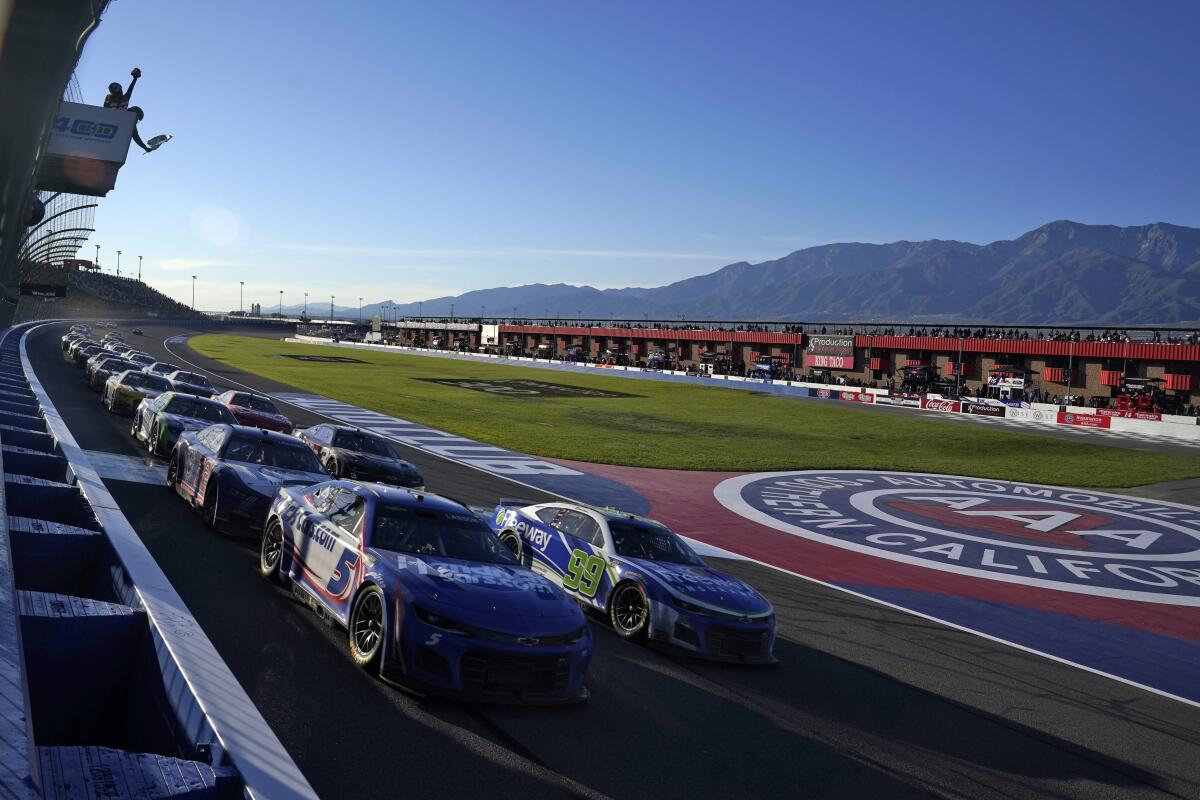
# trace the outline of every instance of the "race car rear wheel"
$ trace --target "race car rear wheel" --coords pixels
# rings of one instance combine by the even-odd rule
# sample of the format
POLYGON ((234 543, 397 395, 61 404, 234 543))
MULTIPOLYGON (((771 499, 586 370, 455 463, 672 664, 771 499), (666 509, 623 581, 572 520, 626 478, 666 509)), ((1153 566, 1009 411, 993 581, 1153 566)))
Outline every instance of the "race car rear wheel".
POLYGON ((514 531, 505 531, 499 536, 500 540, 515 557, 519 563, 524 564, 522 543, 519 536, 514 531))
POLYGON ((635 641, 644 641, 649 625, 649 602, 644 590, 639 584, 632 582, 624 582, 615 587, 609 599, 609 615, 611 624, 615 632, 624 639, 635 641))
POLYGON ((376 585, 370 584, 365 586, 356 599, 350 616, 348 628, 348 645, 351 658, 357 665, 372 670, 378 667, 383 645, 385 614, 383 593, 376 585))
POLYGON ((272 518, 264 529, 260 550, 259 572, 262 576, 273 582, 281 582, 281 567, 283 543, 283 535, 282 526, 278 518, 272 518))

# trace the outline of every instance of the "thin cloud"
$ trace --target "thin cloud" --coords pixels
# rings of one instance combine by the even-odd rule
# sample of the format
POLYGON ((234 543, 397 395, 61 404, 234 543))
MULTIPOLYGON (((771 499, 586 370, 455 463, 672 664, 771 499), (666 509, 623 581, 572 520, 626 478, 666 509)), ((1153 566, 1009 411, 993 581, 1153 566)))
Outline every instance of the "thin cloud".
POLYGON ((185 271, 194 269, 215 268, 244 268, 257 266, 250 262, 200 258, 169 258, 157 261, 156 266, 161 269, 169 271, 185 271))
POLYGON ((738 256, 707 253, 685 253, 665 251, 567 249, 514 247, 480 248, 465 249, 459 248, 397 248, 310 244, 283 244, 271 248, 291 252, 357 254, 396 257, 449 258, 482 258, 538 256, 600 258, 664 259, 675 260, 719 261, 738 260, 738 256))

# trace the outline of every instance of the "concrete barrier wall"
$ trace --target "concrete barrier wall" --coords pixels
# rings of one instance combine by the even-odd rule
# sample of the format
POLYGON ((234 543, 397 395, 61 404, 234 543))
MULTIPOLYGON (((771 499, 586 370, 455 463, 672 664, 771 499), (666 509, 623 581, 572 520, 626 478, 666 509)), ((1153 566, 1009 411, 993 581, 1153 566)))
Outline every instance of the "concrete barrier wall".
MULTIPOLYGON (((215 787, 235 781, 246 796, 268 798, 316 798, 315 794, 146 549, 73 436, 34 373, 25 347, 24 334, 38 326, 19 326, 0 348, 12 362, 0 369, 0 390, 9 401, 5 411, 34 410, 33 430, 20 440, 0 420, 0 439, 11 464, 30 474, 6 475, 8 526, 37 514, 47 521, 23 523, 21 547, 38 555, 14 570, 20 591, 20 613, 25 635, 22 664, 38 660, 37 681, 20 683, 33 700, 31 715, 53 741, 25 741, 37 754, 29 754, 31 781, 49 783, 62 776, 60 761, 95 763, 72 790, 86 792, 88 780, 102 781, 132 769, 191 769, 215 787), (57 748, 55 731, 68 727, 71 744, 104 745, 110 740, 143 742, 145 752, 131 753, 104 746, 57 748), (107 679, 109 709, 97 705, 105 694, 89 696, 87 674, 107 679), (85 548, 91 573, 73 570, 70 551, 85 548), (41 451, 11 452, 10 439, 41 446, 41 451), (81 719, 77 710, 90 704, 108 716, 81 719), (105 726, 142 726, 119 737, 106 734, 105 726), (127 695, 115 693, 111 683, 134 682, 127 695), (185 760, 163 766, 164 753, 182 754, 185 760), (18 375, 28 387, 24 396, 13 392, 18 375), (20 487, 20 503, 13 502, 12 486, 20 487), (50 701, 38 706, 38 698, 49 692, 50 701)), ((10 601, 0 568, 0 638, 4 632, 3 602, 10 601)), ((11 657, 0 648, 0 670, 12 671, 11 657)), ((128 796, 123 790, 107 786, 105 796, 128 796)), ((11 564, 20 547, 0 553, 11 564)))

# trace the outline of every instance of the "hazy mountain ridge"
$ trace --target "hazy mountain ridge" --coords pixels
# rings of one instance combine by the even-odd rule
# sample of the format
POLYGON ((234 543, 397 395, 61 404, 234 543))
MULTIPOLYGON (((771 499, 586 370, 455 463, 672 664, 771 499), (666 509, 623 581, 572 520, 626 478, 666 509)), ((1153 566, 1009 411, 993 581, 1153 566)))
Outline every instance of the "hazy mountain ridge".
MULTIPOLYGON (((981 245, 949 240, 903 241, 886 244, 838 243, 802 249, 781 258, 757 264, 738 262, 709 273, 654 288, 599 289, 561 284, 538 284, 477 290, 460 295, 394 306, 400 315, 448 316, 452 302, 456 316, 632 318, 863 320, 943 319, 1019 323, 1160 324, 1200 320, 1200 229, 1162 223, 1139 226, 1086 225, 1060 219, 1015 238, 981 245)), ((382 303, 363 307, 364 316, 381 312, 382 303)))

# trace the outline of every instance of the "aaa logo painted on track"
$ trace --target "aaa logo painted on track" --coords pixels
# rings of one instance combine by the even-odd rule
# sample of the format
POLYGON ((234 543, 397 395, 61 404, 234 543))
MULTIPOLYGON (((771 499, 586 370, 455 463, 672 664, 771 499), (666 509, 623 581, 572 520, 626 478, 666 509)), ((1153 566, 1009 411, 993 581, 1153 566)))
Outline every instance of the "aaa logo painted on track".
POLYGON ((1088 491, 963 477, 891 472, 839 471, 808 471, 746 475, 726 480, 715 488, 716 499, 730 510, 752 521, 802 538, 874 556, 943 571, 1060 590, 1159 603, 1200 605, 1200 509, 1176 504, 1088 491))

